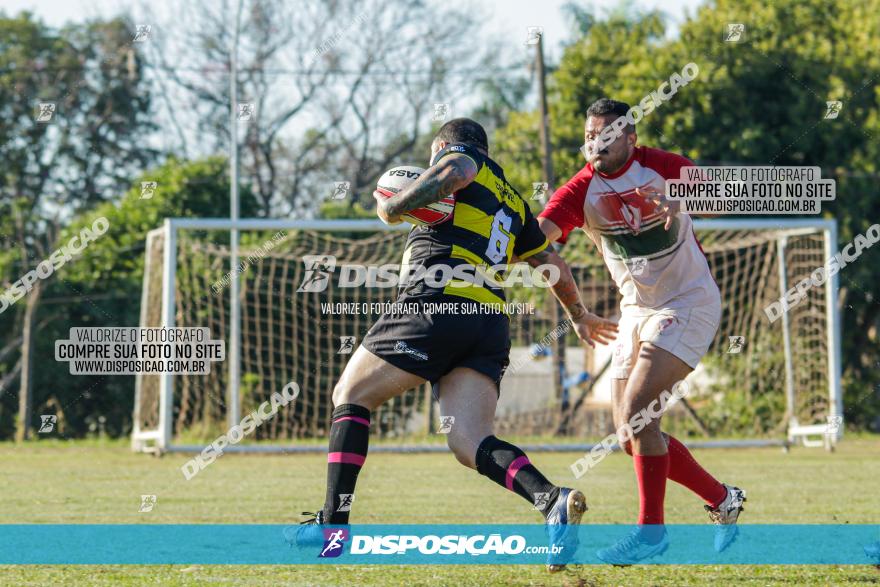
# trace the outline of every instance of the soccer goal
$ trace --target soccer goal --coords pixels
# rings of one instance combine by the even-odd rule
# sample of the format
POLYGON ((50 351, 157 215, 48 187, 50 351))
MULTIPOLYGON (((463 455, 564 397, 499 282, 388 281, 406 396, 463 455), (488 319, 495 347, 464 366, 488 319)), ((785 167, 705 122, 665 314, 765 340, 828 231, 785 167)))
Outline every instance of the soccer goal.
MULTIPOLYGON (((340 287, 338 276, 346 266, 373 267, 400 262, 407 226, 389 227, 372 220, 272 220, 168 219, 147 237, 141 309, 141 326, 209 327, 212 339, 226 339, 227 359, 205 375, 143 375, 136 378, 132 447, 138 451, 198 451, 293 381, 301 388, 297 398, 227 451, 284 452, 323 451, 329 425, 331 392, 351 353, 378 316, 378 303, 395 300, 396 287, 340 287), (234 271, 230 235, 233 229, 241 236, 234 271), (237 288, 236 312, 229 295, 237 288)), ((710 439, 706 446, 777 444, 831 445, 841 437, 840 341, 836 276, 807 290, 799 303, 771 321, 765 309, 821 266, 837 251, 836 223, 831 220, 698 220, 694 226, 723 297, 723 320, 708 356, 690 378, 692 393, 666 415, 666 422, 710 439)), ((530 450, 585 450, 613 430, 606 390, 607 351, 584 349, 562 321, 547 290, 515 288, 508 296, 529 311, 511 314, 512 362, 504 378, 496 426, 498 434, 517 437, 530 450)), ((427 385, 408 392, 377 410, 372 431, 376 451, 444 450, 441 419, 427 385)), ((588 240, 578 233, 564 250, 588 306, 601 315, 616 316, 619 296, 588 240)))

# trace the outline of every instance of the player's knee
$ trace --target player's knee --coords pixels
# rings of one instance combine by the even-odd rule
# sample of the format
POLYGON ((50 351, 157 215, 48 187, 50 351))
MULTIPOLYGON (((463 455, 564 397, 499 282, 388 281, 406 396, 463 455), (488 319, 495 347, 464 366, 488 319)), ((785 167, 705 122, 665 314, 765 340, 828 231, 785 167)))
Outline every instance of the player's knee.
POLYGON ((339 382, 334 387, 332 394, 332 400, 334 407, 348 403, 352 403, 350 390, 348 386, 341 382, 339 382))
POLYGON ((475 458, 475 454, 471 454, 469 451, 455 450, 453 452, 457 461, 462 465, 468 468, 475 469, 476 467, 475 458))
POLYGON ((475 468, 476 447, 465 439, 457 435, 447 435, 447 444, 458 462, 468 468, 475 468))
POLYGON ((652 419, 646 415, 643 411, 624 409, 621 413, 623 424, 617 427, 617 432, 618 442, 622 450, 631 456, 638 451, 641 442, 645 440, 660 436, 660 423, 658 419, 652 419))
POLYGON ((332 394, 332 400, 334 407, 346 404, 355 404, 365 407, 370 410, 375 410, 382 404, 382 397, 381 390, 364 384, 352 385, 347 383, 344 377, 334 388, 332 394))
POLYGON ((627 444, 631 444, 632 441, 642 438, 660 436, 660 426, 659 421, 652 421, 648 422, 636 420, 634 424, 626 426, 626 432, 620 436, 622 441, 625 440, 627 444))

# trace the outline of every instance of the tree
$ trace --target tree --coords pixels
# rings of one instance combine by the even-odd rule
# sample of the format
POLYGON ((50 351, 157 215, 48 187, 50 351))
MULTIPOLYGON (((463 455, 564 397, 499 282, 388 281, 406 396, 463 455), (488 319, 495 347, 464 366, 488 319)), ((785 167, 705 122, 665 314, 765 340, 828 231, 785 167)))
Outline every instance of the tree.
MULTIPOLYGON (((584 114, 590 103, 604 95, 635 104, 690 61, 699 65, 698 78, 645 118, 637 127, 640 143, 678 152, 703 163, 733 162, 744 165, 818 165, 824 176, 837 179, 837 201, 824 204, 823 215, 838 220, 841 246, 876 222, 878 169, 880 121, 880 19, 880 1, 849 2, 780 0, 773 2, 720 0, 703 6, 682 24, 678 38, 666 39, 663 19, 656 13, 618 13, 599 20, 580 9, 578 21, 583 34, 567 47, 550 83, 550 104, 556 173, 564 182, 585 164, 577 149, 583 142, 584 114), (745 41, 738 43, 723 41, 727 23, 745 23, 745 41), (844 109, 836 120, 823 119, 828 100, 842 100, 844 109)), ((846 415, 848 423, 880 427, 880 377, 876 368, 880 358, 880 310, 874 285, 880 280, 880 265, 868 259, 848 266, 840 273, 846 415)), ((540 178, 536 113, 529 111, 512 114, 509 123, 496 133, 496 145, 512 179, 522 185, 540 178)))
MULTIPOLYGON (((147 231, 160 227, 165 217, 210 217, 228 206, 229 181, 227 160, 216 157, 194 162, 182 162, 173 158, 159 167, 148 170, 134 180, 118 203, 106 203, 77 217, 59 234, 58 244, 66 243, 100 217, 107 218, 109 229, 63 267, 57 276, 48 282, 38 316, 40 335, 34 345, 34 356, 41 366, 34 376, 34 406, 56 414, 65 422, 67 435, 79 435, 85 432, 88 418, 105 417, 108 435, 115 436, 125 434, 130 427, 133 395, 133 378, 126 376, 70 376, 67 363, 54 361, 54 340, 67 339, 71 327, 108 327, 137 326, 139 322, 139 303, 143 278, 144 248, 147 231), (142 181, 155 181, 157 185, 154 195, 148 199, 142 197, 141 185, 142 181)), ((251 216, 257 211, 256 200, 247 188, 241 193, 242 215, 251 216)))
MULTIPOLYGON (((308 0, 292 4, 278 0, 242 0, 238 73, 240 102, 255 105, 249 120, 242 123, 242 174, 252 186, 260 204, 259 216, 279 215, 312 216, 333 192, 334 181, 347 181, 361 205, 370 205, 374 181, 389 167, 404 161, 425 161, 428 152, 423 148, 436 103, 453 103, 453 115, 463 114, 454 104, 496 60, 489 46, 462 41, 474 37, 480 23, 475 12, 413 0, 374 0, 366 3, 349 0, 308 0)), ((168 77, 172 82, 169 115, 182 130, 182 153, 197 151, 188 137, 195 136, 208 152, 226 148, 229 140, 229 67, 238 3, 194 2, 184 8, 185 29, 172 23, 162 23, 154 40, 147 44, 158 77, 168 77), (185 127, 187 119, 196 119, 195 126, 185 127), (182 64, 177 56, 189 56, 182 64)))
MULTIPOLYGON (((152 126, 149 118, 150 94, 142 82, 139 58, 133 47, 131 32, 121 20, 73 25, 55 32, 25 13, 11 19, 0 13, 0 154, 5 166, 0 178, 0 278, 4 290, 50 255, 64 219, 111 197, 136 168, 155 159, 156 153, 142 140, 152 126)), ((16 372, 20 382, 17 438, 27 438, 30 422, 35 320, 46 283, 37 279, 23 301, 6 309, 0 322, 15 327, 4 330, 20 341, 18 361, 4 375, 3 386, 13 383, 16 372)))

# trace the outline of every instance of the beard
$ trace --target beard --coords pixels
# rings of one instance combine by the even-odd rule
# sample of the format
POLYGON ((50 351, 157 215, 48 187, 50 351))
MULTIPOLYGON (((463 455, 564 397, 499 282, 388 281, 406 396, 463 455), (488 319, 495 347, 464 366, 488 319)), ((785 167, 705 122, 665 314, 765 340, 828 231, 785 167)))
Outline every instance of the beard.
POLYGON ((593 157, 592 164, 593 168, 602 173, 607 174, 613 173, 619 169, 625 164, 627 157, 625 152, 615 155, 607 152, 605 153, 601 153, 601 158, 597 157, 593 157))

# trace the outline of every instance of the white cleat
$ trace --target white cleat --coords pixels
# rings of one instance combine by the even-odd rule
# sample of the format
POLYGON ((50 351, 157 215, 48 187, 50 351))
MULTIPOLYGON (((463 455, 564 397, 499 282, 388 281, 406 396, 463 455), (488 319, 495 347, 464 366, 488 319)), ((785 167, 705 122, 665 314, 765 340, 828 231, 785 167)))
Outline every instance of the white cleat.
POLYGON ((704 506, 709 515, 710 519, 716 526, 716 531, 714 543, 715 550, 720 553, 733 543, 738 534, 737 520, 739 515, 743 510, 743 504, 746 500, 746 492, 736 487, 724 485, 727 491, 726 498, 715 509, 708 505, 704 506))

